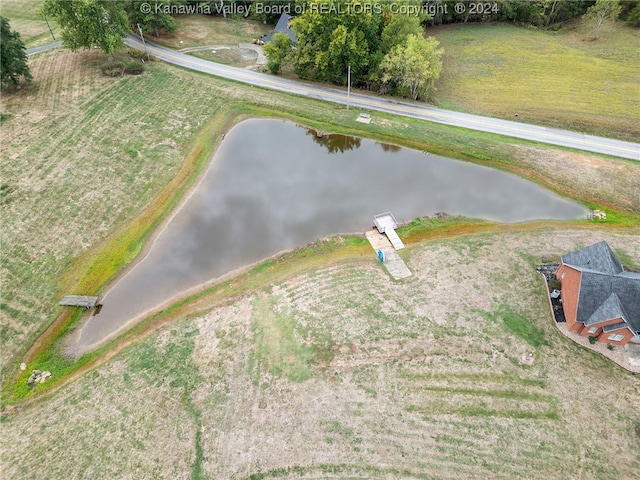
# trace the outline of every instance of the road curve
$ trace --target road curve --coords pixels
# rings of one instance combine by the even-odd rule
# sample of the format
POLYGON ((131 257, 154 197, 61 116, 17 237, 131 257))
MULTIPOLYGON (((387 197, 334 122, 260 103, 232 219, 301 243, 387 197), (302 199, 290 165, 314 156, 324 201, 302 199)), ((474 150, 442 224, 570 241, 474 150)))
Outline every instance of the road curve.
MULTIPOLYGON (((189 69, 256 86, 364 109, 378 111, 435 122, 448 125, 512 137, 640 161, 640 144, 636 143, 588 135, 576 132, 545 127, 446 110, 430 106, 397 101, 392 99, 357 93, 349 95, 343 90, 292 80, 208 61, 175 51, 147 41, 146 45, 149 53, 166 62, 189 69)), ((124 40, 128 46, 141 50, 145 48, 138 37, 130 36, 124 40)), ((38 47, 37 51, 42 51, 59 45, 51 44, 42 47, 38 47)))

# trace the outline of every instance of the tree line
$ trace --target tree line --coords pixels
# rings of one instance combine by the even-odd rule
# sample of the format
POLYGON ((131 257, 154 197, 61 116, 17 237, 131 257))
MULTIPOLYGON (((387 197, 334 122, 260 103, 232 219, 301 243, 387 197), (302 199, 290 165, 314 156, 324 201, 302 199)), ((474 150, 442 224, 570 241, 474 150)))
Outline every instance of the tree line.
MULTIPOLYGON (((59 22, 65 47, 75 50, 97 46, 112 59, 114 51, 124 47, 123 37, 139 28, 145 33, 157 36, 175 32, 177 25, 172 14, 180 9, 197 6, 202 11, 214 15, 228 16, 230 12, 248 12, 252 18, 275 24, 282 12, 298 13, 292 22, 297 41, 295 46, 288 37, 276 35, 272 44, 265 47, 271 72, 279 72, 283 66, 291 67, 299 77, 345 85, 350 69, 354 86, 416 98, 427 98, 434 81, 440 73, 442 51, 434 39, 425 38, 425 31, 429 26, 465 22, 507 22, 555 29, 564 22, 583 16, 592 27, 591 36, 596 38, 601 27, 619 18, 634 26, 640 26, 640 0, 488 0, 479 8, 456 9, 459 0, 364 0, 45 0, 41 13, 59 22), (398 6, 405 6, 412 14, 397 13, 398 6)), ((21 79, 31 79, 23 45, 18 33, 11 30, 7 19, 2 19, 1 77, 3 87, 18 85, 21 79)))
MULTIPOLYGON (((374 3, 388 10, 389 4, 411 4, 415 6, 425 6, 422 10, 432 13, 424 24, 432 26, 457 23, 480 22, 501 22, 540 27, 550 27, 579 18, 586 13, 588 9, 596 4, 596 0, 441 0, 419 0, 411 1, 379 0, 374 3), (456 5, 462 1, 467 7, 462 11, 457 10, 456 5), (469 3, 484 4, 481 8, 469 8, 469 3)), ((239 11, 243 12, 250 11, 252 17, 272 24, 276 23, 282 12, 293 14, 304 11, 308 0, 208 0, 204 2, 199 0, 187 0, 182 3, 193 5, 209 4, 211 15, 227 16, 227 12, 239 11), (268 4, 269 8, 255 8, 259 4, 268 4), (232 7, 233 4, 242 6, 242 8, 232 7), (220 8, 226 4, 229 8, 220 8)), ((620 8, 619 18, 635 26, 640 26, 640 0, 605 0, 617 3, 620 8)), ((325 0, 325 3, 339 3, 335 0, 325 0)))

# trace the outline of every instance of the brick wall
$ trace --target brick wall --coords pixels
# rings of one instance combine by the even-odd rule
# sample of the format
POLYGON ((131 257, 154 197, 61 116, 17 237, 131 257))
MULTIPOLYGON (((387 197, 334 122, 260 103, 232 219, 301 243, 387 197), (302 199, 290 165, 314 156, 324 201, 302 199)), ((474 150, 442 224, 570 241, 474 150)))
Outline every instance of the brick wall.
POLYGON ((563 301, 563 308, 567 324, 569 331, 578 332, 582 330, 583 324, 576 321, 581 276, 581 272, 561 263, 556 272, 557 277, 561 283, 561 297, 563 301))
MULTIPOLYGON (((615 345, 624 345, 629 342, 630 339, 634 337, 634 334, 627 328, 617 330, 601 334, 598 338, 598 342, 603 343, 607 343, 615 345), (623 340, 616 341, 608 339, 609 335, 617 334, 624 335, 623 340)), ((622 319, 617 319, 618 323, 622 319)))

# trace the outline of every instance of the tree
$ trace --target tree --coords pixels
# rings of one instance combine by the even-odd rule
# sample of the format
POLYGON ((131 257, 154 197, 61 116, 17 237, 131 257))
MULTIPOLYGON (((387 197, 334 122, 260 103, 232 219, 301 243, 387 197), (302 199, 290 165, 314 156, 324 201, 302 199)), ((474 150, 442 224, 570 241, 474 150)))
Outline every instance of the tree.
POLYGON ((408 36, 412 34, 417 35, 423 35, 423 30, 419 17, 415 15, 396 14, 391 16, 389 21, 382 31, 381 36, 381 50, 383 54, 387 54, 393 47, 404 42, 408 36))
POLYGON ((125 8, 125 3, 117 0, 45 0, 41 11, 46 15, 55 18, 61 27, 64 46, 74 51, 84 48, 89 48, 96 46, 112 58, 114 51, 124 47, 123 37, 129 33, 129 22, 125 8))
POLYGON ((603 26, 613 24, 618 17, 621 11, 621 7, 618 0, 596 0, 596 3, 588 9, 583 18, 590 30, 590 39, 594 40, 598 38, 598 34, 603 26))
POLYGON ((125 5, 125 9, 128 16, 130 26, 136 31, 139 24, 145 34, 153 32, 158 39, 160 30, 170 34, 174 32, 177 28, 177 24, 171 15, 167 12, 171 5, 179 5, 182 3, 176 0, 171 1, 167 0, 129 0, 125 5))
POLYGON ((638 3, 629 13, 626 19, 627 24, 628 24, 635 27, 640 27, 640 3, 638 3))
POLYGON ((0 17, 0 78, 2 86, 15 86, 19 85, 21 79, 28 81, 32 79, 27 62, 24 43, 22 41, 18 32, 11 30, 9 21, 4 17, 0 17))
POLYGON ((441 55, 443 51, 438 49, 439 43, 434 37, 425 38, 420 35, 412 35, 408 36, 403 44, 397 45, 385 56, 380 66, 382 83, 387 83, 391 82, 396 85, 407 89, 411 98, 415 101, 419 97, 426 97, 433 86, 433 82, 439 77, 442 67, 441 55))
POLYGON ((267 66, 272 73, 279 73, 283 62, 287 62, 291 57, 293 50, 293 43, 290 37, 286 33, 278 32, 273 37, 273 43, 266 43, 263 48, 263 50, 268 60, 267 66))
POLYGON ((346 84, 348 67, 351 66, 352 78, 356 84, 363 79, 373 70, 377 70, 380 33, 382 28, 382 11, 379 5, 372 0, 307 0, 305 11, 292 21, 292 27, 298 39, 297 47, 294 58, 294 67, 297 74, 304 78, 313 78, 323 81, 329 81, 340 84, 346 84))

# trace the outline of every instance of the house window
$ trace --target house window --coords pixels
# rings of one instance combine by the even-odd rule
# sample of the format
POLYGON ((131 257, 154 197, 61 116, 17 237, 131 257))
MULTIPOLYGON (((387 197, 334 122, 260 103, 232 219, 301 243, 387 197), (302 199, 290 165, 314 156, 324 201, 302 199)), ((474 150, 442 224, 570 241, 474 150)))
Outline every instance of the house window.
POLYGON ((590 329, 589 327, 588 333, 593 334, 597 332, 598 328, 599 327, 591 327, 590 329))
POLYGON ((561 275, 561 278, 564 279, 566 275, 566 271, 563 271, 561 275))
POLYGON ((610 340, 615 341, 619 341, 623 340, 624 336, 625 335, 619 334, 612 334, 607 337, 610 340))

